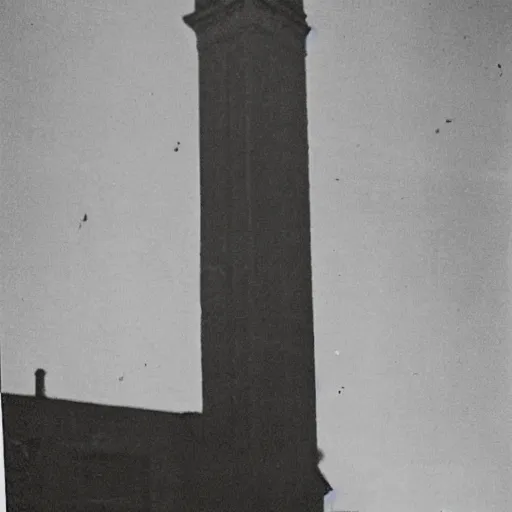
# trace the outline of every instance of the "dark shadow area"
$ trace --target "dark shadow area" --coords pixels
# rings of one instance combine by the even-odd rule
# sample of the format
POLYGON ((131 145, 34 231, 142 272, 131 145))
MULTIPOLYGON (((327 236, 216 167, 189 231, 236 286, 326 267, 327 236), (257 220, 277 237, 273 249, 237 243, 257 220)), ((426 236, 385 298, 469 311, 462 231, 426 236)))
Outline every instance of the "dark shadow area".
MULTIPOLYGON (((40 394, 32 397, 8 394, 2 394, 7 510, 19 512, 56 511, 119 511, 198 510, 198 497, 215 496, 219 490, 216 478, 209 478, 207 453, 223 452, 213 438, 213 446, 207 447, 206 420, 200 413, 169 413, 52 399, 40 394)), ((310 482, 319 502, 332 489, 316 467, 316 482, 310 482)), ((241 499, 238 486, 232 485, 233 501, 241 499)), ((229 481, 234 483, 237 479, 234 473, 229 481)), ((37 383, 41 385, 39 371, 37 383)))

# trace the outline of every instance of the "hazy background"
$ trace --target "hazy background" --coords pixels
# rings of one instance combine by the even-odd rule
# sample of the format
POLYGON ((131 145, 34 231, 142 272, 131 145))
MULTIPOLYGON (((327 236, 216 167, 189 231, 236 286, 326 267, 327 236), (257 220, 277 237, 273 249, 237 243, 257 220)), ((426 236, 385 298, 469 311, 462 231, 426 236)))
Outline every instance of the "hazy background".
MULTIPOLYGON (((510 330, 510 170, 512 158, 512 4, 508 1, 306 0, 305 7, 312 30, 308 43, 308 82, 319 444, 326 456, 321 466, 335 490, 326 501, 326 509, 366 512, 505 512, 510 506, 512 432, 510 330)), ((0 0, 1 94, 1 245, 2 391, 33 395, 35 368, 47 369, 47 394, 61 398, 175 411, 201 410, 199 272, 198 80, 195 35, 180 18, 193 10, 193 0, 0 0)))

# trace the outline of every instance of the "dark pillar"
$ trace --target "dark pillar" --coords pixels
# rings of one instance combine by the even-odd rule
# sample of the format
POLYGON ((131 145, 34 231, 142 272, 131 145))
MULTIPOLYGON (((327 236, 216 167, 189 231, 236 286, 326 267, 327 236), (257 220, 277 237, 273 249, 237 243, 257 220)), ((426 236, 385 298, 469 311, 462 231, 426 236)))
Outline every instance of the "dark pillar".
POLYGON ((35 396, 38 398, 45 398, 46 396, 45 383, 45 379, 46 373, 44 369, 38 369, 35 373, 35 396))
POLYGON ((209 489, 206 501, 197 508, 224 511, 316 510, 319 499, 312 500, 311 487, 315 485, 317 457, 313 320, 312 302, 305 57, 305 38, 309 30, 300 0, 196 0, 196 11, 183 19, 197 34, 199 61, 201 224, 201 280, 203 405, 207 454, 200 474, 209 489))

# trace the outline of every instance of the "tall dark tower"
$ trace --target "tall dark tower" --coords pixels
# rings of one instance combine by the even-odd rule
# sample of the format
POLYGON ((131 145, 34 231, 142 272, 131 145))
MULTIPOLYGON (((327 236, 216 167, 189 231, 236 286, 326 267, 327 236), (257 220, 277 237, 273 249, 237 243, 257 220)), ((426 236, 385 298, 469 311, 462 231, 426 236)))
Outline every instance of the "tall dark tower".
POLYGON ((206 454, 199 473, 210 490, 199 510, 246 511, 289 511, 322 510, 323 502, 314 491, 317 463, 314 344, 312 298, 305 60, 305 39, 308 32, 302 0, 196 0, 196 11, 183 19, 196 32, 199 57, 201 246, 202 366, 206 454))

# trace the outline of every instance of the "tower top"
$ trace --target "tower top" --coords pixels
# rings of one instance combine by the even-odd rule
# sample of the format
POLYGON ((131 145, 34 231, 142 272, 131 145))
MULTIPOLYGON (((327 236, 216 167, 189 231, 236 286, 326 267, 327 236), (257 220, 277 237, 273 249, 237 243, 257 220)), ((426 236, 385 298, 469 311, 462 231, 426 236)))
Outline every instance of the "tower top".
MULTIPOLYGON (((230 4, 237 0, 195 0, 195 7, 197 11, 202 9, 209 8, 217 4, 230 4)), ((303 9, 303 0, 280 0, 276 3, 286 4, 291 8, 296 8, 303 9)), ((274 1, 269 3, 275 3, 274 1)))
POLYGON ((195 31, 200 41, 206 43, 211 43, 230 38, 234 35, 254 27, 264 31, 273 33, 284 30, 290 31, 303 41, 311 29, 306 22, 306 16, 303 9, 303 0, 196 0, 195 6, 196 11, 183 17, 184 22, 195 31))

